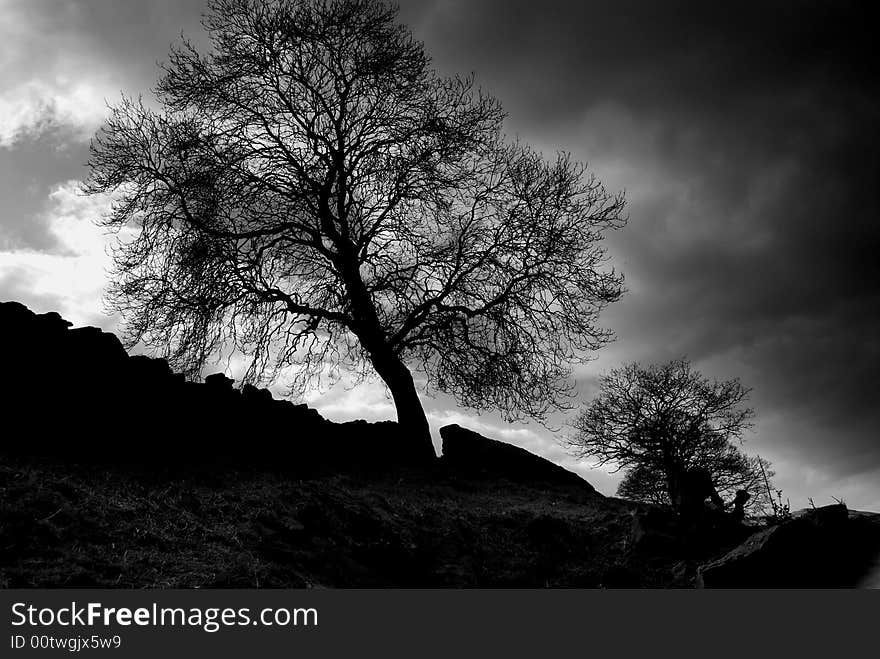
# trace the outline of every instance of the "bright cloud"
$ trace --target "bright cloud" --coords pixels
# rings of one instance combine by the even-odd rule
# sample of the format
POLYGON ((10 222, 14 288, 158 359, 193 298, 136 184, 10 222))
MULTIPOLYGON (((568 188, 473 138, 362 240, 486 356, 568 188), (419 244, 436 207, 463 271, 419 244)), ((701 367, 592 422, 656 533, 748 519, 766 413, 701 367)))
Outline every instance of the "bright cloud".
POLYGON ((106 114, 105 98, 110 95, 107 90, 87 82, 76 82, 61 75, 48 85, 45 81, 28 81, 5 91, 0 99, 0 148, 10 148, 23 139, 33 139, 46 132, 63 129, 77 141, 87 141, 94 133, 106 114))
POLYGON ((99 322, 106 326, 109 321, 97 313, 101 306, 100 301, 107 279, 107 272, 112 262, 107 249, 114 239, 95 223, 109 208, 112 199, 105 195, 86 197, 79 190, 80 181, 68 181, 54 188, 48 198, 44 219, 63 247, 59 254, 29 251, 0 251, 0 297, 6 297, 7 290, 18 288, 20 283, 26 283, 28 292, 37 300, 53 300, 59 307, 40 311, 57 311, 76 324, 89 324, 99 322))
POLYGON ((11 148, 18 142, 38 137, 47 132, 62 130, 68 139, 85 142, 93 135, 106 114, 105 99, 119 94, 120 78, 98 62, 95 55, 82 47, 69 28, 80 20, 77 7, 68 3, 56 3, 51 12, 45 12, 45 6, 32 1, 0 0, 0 124, 0 148, 11 148), (52 35, 52 48, 46 47, 47 35, 52 35))

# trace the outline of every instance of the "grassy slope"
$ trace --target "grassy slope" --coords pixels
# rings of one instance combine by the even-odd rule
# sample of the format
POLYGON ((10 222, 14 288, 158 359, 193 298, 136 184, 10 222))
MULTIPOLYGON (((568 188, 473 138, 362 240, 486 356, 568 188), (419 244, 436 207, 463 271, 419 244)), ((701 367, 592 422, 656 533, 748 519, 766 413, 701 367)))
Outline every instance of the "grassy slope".
POLYGON ((361 477, 336 475, 297 480, 288 476, 255 471, 174 475, 0 458, 0 587, 160 587, 461 586, 564 586, 689 585, 690 570, 674 559, 637 557, 627 548, 633 503, 564 491, 549 491, 500 482, 489 485, 441 476, 361 477))

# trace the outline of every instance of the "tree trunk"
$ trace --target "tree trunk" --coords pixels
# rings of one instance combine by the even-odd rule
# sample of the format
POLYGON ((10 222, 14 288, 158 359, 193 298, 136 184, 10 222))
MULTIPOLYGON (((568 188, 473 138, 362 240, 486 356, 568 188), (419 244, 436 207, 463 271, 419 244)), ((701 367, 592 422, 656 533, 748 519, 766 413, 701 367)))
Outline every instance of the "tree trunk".
MULTIPOLYGON (((368 354, 375 371, 383 380, 392 394, 397 414, 397 421, 404 435, 408 435, 415 446, 413 454, 429 463, 436 458, 428 422, 409 370, 387 342, 383 328, 377 316, 373 301, 360 275, 359 263, 354 246, 343 241, 340 248, 344 252, 339 265, 352 306, 352 313, 356 320, 355 333, 368 354)), ((332 222, 329 218, 325 224, 332 229, 332 222)))
POLYGON ((436 458, 428 422, 411 373, 407 367, 394 354, 381 356, 371 355, 374 368, 390 390, 396 409, 398 423, 404 434, 408 435, 417 446, 415 454, 429 461, 436 458))

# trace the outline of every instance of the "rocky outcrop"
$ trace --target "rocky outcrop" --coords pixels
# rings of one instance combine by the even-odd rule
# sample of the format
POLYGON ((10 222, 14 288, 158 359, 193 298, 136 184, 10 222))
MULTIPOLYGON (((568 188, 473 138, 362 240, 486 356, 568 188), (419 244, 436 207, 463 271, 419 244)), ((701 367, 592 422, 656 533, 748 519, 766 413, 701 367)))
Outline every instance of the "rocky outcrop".
MULTIPOLYGON (((0 343, 6 356, 0 386, 0 423, 5 431, 0 436, 0 452, 62 457, 66 460, 148 463, 189 468, 225 463, 243 466, 266 465, 303 472, 363 469, 395 470, 404 467, 435 467, 396 423, 356 421, 334 424, 306 405, 275 399, 270 391, 249 385, 237 388, 233 380, 221 373, 209 375, 199 384, 173 372, 166 360, 128 354, 116 336, 94 327, 74 328, 56 313, 36 314, 17 302, 0 303, 0 343)), ((520 448, 487 439, 457 426, 443 428, 445 463, 451 472, 474 478, 502 477, 511 481, 570 486, 589 493, 595 490, 578 476, 520 448)))
POLYGON ((453 424, 440 429, 442 440, 442 462, 448 468, 461 475, 485 480, 503 478, 513 482, 543 483, 557 487, 568 487, 599 496, 591 485, 576 474, 547 460, 518 447, 485 437, 458 425, 453 424))
POLYGON ((393 422, 335 424, 321 417, 316 410, 273 397, 270 391, 247 385, 239 389, 223 374, 209 375, 203 383, 190 382, 172 370, 166 360, 128 355, 117 337, 94 327, 74 328, 56 313, 36 314, 17 302, 0 303, 0 342, 4 354, 3 375, 0 379, 0 450, 7 453, 56 456, 69 460, 99 460, 193 466, 220 462, 302 469, 386 468, 404 465, 422 466, 424 459, 393 422))

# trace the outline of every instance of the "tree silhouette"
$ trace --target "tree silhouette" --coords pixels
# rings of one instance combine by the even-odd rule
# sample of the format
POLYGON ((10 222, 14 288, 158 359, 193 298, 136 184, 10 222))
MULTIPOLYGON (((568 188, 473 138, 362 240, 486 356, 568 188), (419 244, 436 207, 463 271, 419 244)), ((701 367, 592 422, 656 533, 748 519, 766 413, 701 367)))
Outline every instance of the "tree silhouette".
POLYGON ((670 504, 677 500, 678 486, 684 474, 698 468, 707 471, 719 492, 732 496, 739 489, 749 490, 752 495, 751 507, 762 507, 768 504, 762 483, 760 458, 746 456, 735 443, 749 426, 754 411, 744 405, 749 393, 738 380, 712 381, 693 369, 687 360, 676 360, 663 365, 643 367, 636 363, 627 364, 602 376, 598 395, 581 413, 573 424, 576 431, 570 441, 581 457, 596 459, 599 465, 612 464, 627 471, 617 491, 622 496, 657 503, 670 504))
MULTIPOLYGON (((696 467, 704 469, 711 477, 720 495, 729 502, 733 500, 738 489, 748 491, 751 495, 745 508, 754 512, 772 510, 772 502, 765 486, 761 469, 762 462, 769 479, 775 476, 768 461, 756 456, 746 455, 728 440, 708 439, 707 443, 696 447, 688 462, 688 469, 696 467)), ((663 505, 672 505, 666 473, 650 464, 640 463, 627 469, 617 489, 617 495, 623 498, 663 505)))
POLYGON ((603 233, 621 224, 622 197, 611 195, 565 153, 550 161, 502 134, 503 110, 498 102, 475 87, 472 78, 444 78, 434 72, 421 44, 396 20, 396 9, 374 0, 213 0, 203 21, 214 48, 203 55, 188 40, 173 48, 156 90, 157 110, 136 99, 122 99, 93 143, 86 192, 118 195, 105 225, 129 230, 118 243, 108 306, 123 315, 126 342, 152 345, 181 370, 196 377, 205 361, 225 349, 249 356, 246 382, 277 378, 281 369, 292 365, 291 390, 300 392, 343 368, 364 378, 374 371, 391 391, 399 422, 432 452, 428 426, 410 367, 422 373, 427 387, 450 393, 464 406, 499 409, 508 418, 542 418, 565 403, 571 365, 611 338, 596 325, 599 311, 621 294, 621 277, 604 267, 603 233))

